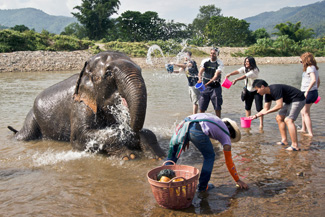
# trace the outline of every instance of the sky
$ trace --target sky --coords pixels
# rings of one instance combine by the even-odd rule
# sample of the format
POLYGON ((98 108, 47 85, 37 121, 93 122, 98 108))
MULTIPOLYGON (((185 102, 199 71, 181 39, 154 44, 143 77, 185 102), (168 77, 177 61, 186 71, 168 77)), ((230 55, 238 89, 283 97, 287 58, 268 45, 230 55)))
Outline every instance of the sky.
MULTIPOLYGON (((155 0, 120 0, 120 6, 118 11, 118 15, 114 15, 113 17, 117 17, 124 12, 128 10, 133 11, 139 11, 143 13, 147 11, 153 11, 157 12, 159 17, 164 19, 167 21, 171 21, 189 24, 194 20, 199 12, 200 6, 204 6, 214 4, 217 8, 221 8, 221 14, 228 17, 230 16, 241 19, 257 15, 264 12, 275 11, 285 7, 293 7, 306 5, 321 1, 322 0, 184 0, 163 0, 159 1, 155 0)), ((39 9, 50 15, 63 16, 67 16, 72 17, 71 12, 79 12, 73 9, 76 5, 81 5, 82 0, 0 0, 0 9, 14 9, 31 7, 39 9)))

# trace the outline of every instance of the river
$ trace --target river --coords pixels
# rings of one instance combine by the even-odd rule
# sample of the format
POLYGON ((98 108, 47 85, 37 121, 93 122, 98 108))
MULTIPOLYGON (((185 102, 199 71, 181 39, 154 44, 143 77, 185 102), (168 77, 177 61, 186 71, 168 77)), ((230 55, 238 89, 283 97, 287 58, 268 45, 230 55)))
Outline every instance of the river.
MULTIPOLYGON (((191 207, 181 210, 163 209, 156 203, 146 176, 148 171, 163 164, 163 160, 138 159, 131 161, 122 161, 116 158, 76 151, 69 143, 52 141, 19 142, 14 139, 11 132, 7 128, 7 124, 19 129, 39 92, 77 72, 50 72, 0 73, 0 193, 0 216, 177 216, 195 216, 199 215, 226 216, 325 216, 325 190, 325 116, 323 112, 325 101, 325 86, 323 82, 318 93, 324 98, 317 104, 312 106, 311 113, 315 137, 311 139, 298 133, 301 152, 289 152, 275 144, 281 139, 275 119, 276 113, 265 116, 264 131, 260 131, 258 121, 253 121, 250 129, 241 129, 242 139, 232 147, 233 158, 240 176, 249 186, 248 190, 237 189, 225 165, 222 151, 219 144, 215 142, 216 157, 211 182, 217 187, 206 194, 195 195, 191 207)), ((169 74, 163 69, 150 70, 146 68, 143 72, 148 94, 148 103, 145 127, 150 129, 155 133, 162 148, 167 152, 169 140, 177 123, 192 112, 192 107, 189 98, 185 74, 169 74)), ((269 84, 284 83, 300 88, 301 74, 301 64, 289 65, 260 65, 260 78, 265 79, 269 84)), ((243 81, 228 89, 223 88, 223 98, 222 117, 228 117, 237 121, 245 114, 244 105, 240 98, 243 81)), ((193 166, 201 170, 202 158, 192 144, 189 150, 182 154, 179 163, 193 166)), ((325 63, 319 64, 321 80, 324 76, 325 63)), ((238 66, 227 66, 224 71, 228 73, 240 67, 238 66)), ((213 112, 211 103, 207 112, 213 112)), ((300 115, 296 125, 301 126, 300 115)), ((256 109, 253 104, 253 115, 256 109)))

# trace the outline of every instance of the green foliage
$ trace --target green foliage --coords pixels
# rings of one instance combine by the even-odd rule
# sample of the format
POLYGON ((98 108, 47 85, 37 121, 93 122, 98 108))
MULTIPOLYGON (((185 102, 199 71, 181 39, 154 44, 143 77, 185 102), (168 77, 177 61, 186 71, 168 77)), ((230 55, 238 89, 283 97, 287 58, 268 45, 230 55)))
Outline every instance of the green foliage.
POLYGON ((234 46, 244 46, 252 43, 252 39, 251 32, 249 29, 249 25, 246 21, 242 20, 232 17, 220 17, 213 16, 209 21, 206 27, 205 32, 206 37, 210 39, 213 44, 218 45, 229 46, 233 47, 234 46))
POLYGON ((87 37, 86 33, 86 29, 78 23, 74 22, 76 23, 72 23, 65 27, 63 32, 59 33, 62 35, 67 35, 74 36, 80 39, 86 38, 87 37))
POLYGON ((28 51, 44 50, 59 51, 66 51, 79 50, 86 49, 94 43, 86 40, 80 40, 74 37, 68 36, 54 35, 45 30, 41 34, 31 30, 22 32, 11 30, 0 30, 0 52, 28 51))
POLYGON ((199 10, 199 13, 195 19, 193 20, 192 27, 195 32, 202 33, 204 32, 205 28, 209 21, 213 16, 222 16, 220 8, 215 7, 215 5, 208 5, 206 6, 201 6, 199 10))
POLYGON ((73 8, 76 9, 80 12, 72 13, 84 27, 86 30, 86 35, 92 40, 99 40, 105 37, 109 29, 113 27, 113 23, 110 17, 114 14, 116 14, 120 4, 120 0, 82 0, 82 4, 73 8))
POLYGON ((314 33, 313 29, 309 28, 310 29, 302 28, 301 27, 301 22, 297 22, 296 24, 292 24, 291 22, 288 22, 284 23, 276 24, 274 28, 279 30, 279 32, 272 33, 275 35, 282 36, 288 36, 288 37, 296 42, 297 42, 301 41, 305 39, 312 38, 312 37, 314 33))
POLYGON ((257 40, 257 43, 251 46, 246 50, 245 54, 237 54, 237 56, 258 56, 262 57, 271 56, 269 57, 276 56, 299 56, 303 53, 307 51, 312 52, 316 56, 325 56, 325 40, 319 39, 306 39, 300 42, 296 42, 287 36, 280 36, 274 41, 270 39, 266 38, 257 40))
POLYGON ((28 31, 29 29, 27 26, 23 25, 16 25, 10 29, 21 32, 28 31))
POLYGON ((156 12, 148 11, 142 14, 141 12, 135 11, 127 11, 123 13, 117 20, 117 27, 119 34, 119 38, 123 41, 133 41, 137 42, 141 41, 156 40, 162 37, 163 33, 162 27, 164 23, 164 19, 159 18, 158 14, 156 12))
POLYGON ((105 49, 113 51, 117 51, 122 52, 133 57, 142 57, 146 56, 148 48, 148 46, 143 42, 124 42, 112 41, 114 42, 109 42, 105 44, 105 49))
POLYGON ((270 36, 267 32, 265 28, 261 28, 259 29, 258 29, 253 32, 252 31, 252 36, 255 42, 257 42, 258 39, 266 38, 270 38, 270 36))

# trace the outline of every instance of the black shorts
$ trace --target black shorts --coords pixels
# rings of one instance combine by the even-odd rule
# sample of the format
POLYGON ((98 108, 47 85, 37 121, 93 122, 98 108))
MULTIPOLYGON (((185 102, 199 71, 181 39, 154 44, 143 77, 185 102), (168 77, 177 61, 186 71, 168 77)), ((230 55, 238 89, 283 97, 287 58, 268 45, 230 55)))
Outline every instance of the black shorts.
POLYGON ((214 107, 214 110, 221 110, 221 106, 223 102, 222 95, 222 90, 220 84, 219 87, 213 87, 207 86, 206 88, 201 94, 199 101, 199 107, 201 111, 206 111, 208 107, 210 101, 211 101, 214 107))
MULTIPOLYGON (((315 102, 317 100, 318 96, 318 90, 312 90, 314 91, 309 91, 306 99, 306 104, 310 104, 315 102)), ((305 93, 304 91, 303 93, 305 93)))
POLYGON ((248 91, 247 94, 245 101, 245 110, 250 111, 252 106, 253 101, 255 98, 255 102, 256 110, 257 112, 261 111, 263 108, 263 96, 262 96, 255 91, 252 92, 248 91))

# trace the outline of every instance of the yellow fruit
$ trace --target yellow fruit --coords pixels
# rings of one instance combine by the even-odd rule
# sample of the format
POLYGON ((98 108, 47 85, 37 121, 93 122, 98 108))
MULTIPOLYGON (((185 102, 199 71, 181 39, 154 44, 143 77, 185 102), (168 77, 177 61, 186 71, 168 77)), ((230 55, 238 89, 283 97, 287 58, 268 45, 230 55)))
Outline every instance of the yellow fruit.
POLYGON ((173 182, 177 182, 184 181, 184 179, 182 178, 177 178, 173 180, 173 182))
POLYGON ((161 182, 169 182, 171 179, 165 176, 162 176, 160 180, 158 181, 161 182))

